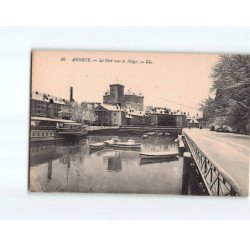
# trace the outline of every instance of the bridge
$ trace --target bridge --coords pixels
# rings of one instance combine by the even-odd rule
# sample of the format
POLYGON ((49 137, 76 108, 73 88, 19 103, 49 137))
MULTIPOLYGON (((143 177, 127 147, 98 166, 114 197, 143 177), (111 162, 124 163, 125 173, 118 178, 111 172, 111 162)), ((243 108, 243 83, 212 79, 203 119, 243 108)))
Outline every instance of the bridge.
POLYGON ((198 169, 209 195, 218 196, 248 196, 249 188, 249 136, 245 135, 240 135, 210 131, 206 129, 200 129, 193 128, 189 129, 183 129, 184 141, 192 155, 193 161, 198 169))

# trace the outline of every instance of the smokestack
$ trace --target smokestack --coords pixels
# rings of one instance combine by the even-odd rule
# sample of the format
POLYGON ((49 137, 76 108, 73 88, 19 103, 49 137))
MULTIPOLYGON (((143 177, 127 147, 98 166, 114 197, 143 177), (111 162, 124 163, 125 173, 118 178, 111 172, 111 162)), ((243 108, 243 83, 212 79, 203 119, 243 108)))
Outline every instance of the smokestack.
POLYGON ((70 102, 74 102, 73 95, 73 87, 70 86, 70 102))

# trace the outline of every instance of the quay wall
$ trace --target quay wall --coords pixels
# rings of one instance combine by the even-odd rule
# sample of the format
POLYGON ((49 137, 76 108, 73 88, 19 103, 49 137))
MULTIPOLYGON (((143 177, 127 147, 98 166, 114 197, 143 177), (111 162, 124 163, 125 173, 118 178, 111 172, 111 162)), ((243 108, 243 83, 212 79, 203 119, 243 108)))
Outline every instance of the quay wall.
POLYGON ((182 128, 180 127, 156 127, 138 126, 134 126, 106 127, 105 126, 101 127, 102 126, 97 127, 91 126, 93 127, 89 127, 88 132, 89 135, 93 135, 110 134, 131 134, 140 135, 147 132, 165 133, 169 133, 172 135, 176 135, 181 134, 182 130, 182 128))

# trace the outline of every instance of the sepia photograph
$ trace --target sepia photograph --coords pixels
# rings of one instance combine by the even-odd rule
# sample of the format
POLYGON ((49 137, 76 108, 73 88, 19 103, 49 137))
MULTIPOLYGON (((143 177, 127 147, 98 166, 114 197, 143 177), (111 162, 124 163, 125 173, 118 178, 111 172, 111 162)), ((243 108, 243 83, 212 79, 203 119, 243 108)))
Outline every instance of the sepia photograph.
POLYGON ((29 163, 29 191, 34 192, 118 193, 135 194, 159 194, 209 196, 248 196, 249 184, 249 140, 250 122, 249 118, 250 96, 250 56, 243 54, 218 54, 143 52, 58 51, 34 50, 32 54, 30 102, 29 163))

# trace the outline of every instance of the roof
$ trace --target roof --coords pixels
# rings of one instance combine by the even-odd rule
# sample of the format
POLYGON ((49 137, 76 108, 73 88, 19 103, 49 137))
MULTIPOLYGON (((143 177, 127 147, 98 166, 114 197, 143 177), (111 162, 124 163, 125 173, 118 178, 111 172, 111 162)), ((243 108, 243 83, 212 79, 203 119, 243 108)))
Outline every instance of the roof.
POLYGON ((197 123, 195 124, 199 123, 196 119, 192 119, 188 122, 191 123, 197 123))
POLYGON ((137 95, 136 91, 135 93, 131 88, 127 90, 124 95, 129 95, 127 96, 132 95, 139 96, 143 97, 143 93, 141 92, 140 91, 137 95))
POLYGON ((145 112, 141 110, 131 109, 132 108, 127 108, 126 110, 127 114, 134 116, 144 116, 145 114, 145 112))
POLYGON ((148 113, 153 114, 170 114, 170 109, 166 108, 162 108, 156 107, 156 108, 150 109, 146 112, 148 113), (166 112, 167 111, 169 112, 166 112))
POLYGON ((125 117, 129 119, 133 119, 133 118, 130 114, 126 114, 126 116, 125 117))
POLYGON ((115 84, 111 84, 108 86, 120 86, 124 87, 124 85, 117 83, 113 83, 115 84))
POLYGON ((53 121, 57 122, 72 123, 76 123, 76 122, 72 120, 58 119, 49 118, 43 117, 39 117, 33 116, 32 118, 31 116, 31 121, 53 121))
POLYGON ((186 115, 186 113, 179 110, 175 111, 174 110, 174 114, 179 115, 186 115))
POLYGON ((118 105, 104 104, 102 104, 98 105, 109 111, 120 111, 125 112, 125 110, 124 110, 118 105))
POLYGON ((31 99, 39 101, 41 101, 49 103, 52 98, 53 102, 53 103, 60 104, 66 104, 64 99, 54 96, 36 91, 34 92, 32 92, 31 99))

